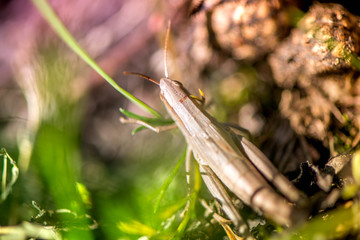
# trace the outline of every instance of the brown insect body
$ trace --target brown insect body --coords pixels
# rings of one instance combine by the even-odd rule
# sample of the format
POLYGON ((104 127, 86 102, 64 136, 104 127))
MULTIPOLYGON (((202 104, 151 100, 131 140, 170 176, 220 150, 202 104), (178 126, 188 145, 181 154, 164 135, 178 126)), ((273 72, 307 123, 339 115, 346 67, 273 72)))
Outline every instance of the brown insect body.
POLYGON ((161 98, 169 113, 185 137, 187 142, 192 150, 200 166, 209 167, 226 187, 244 202, 255 210, 259 210, 271 219, 280 224, 289 226, 301 220, 305 219, 306 214, 292 203, 288 200, 276 192, 271 185, 267 182, 266 178, 275 185, 279 186, 288 193, 282 193, 287 197, 294 201, 300 200, 301 196, 292 185, 284 176, 280 174, 267 158, 252 144, 244 138, 238 137, 226 126, 218 122, 206 112, 202 108, 190 95, 186 89, 177 81, 167 78, 160 79, 161 98), (262 170, 257 169, 259 162, 256 167, 251 159, 247 156, 246 152, 250 152, 253 158, 261 158, 254 161, 260 162, 266 168, 262 170), (265 171, 263 176, 259 171, 265 171))

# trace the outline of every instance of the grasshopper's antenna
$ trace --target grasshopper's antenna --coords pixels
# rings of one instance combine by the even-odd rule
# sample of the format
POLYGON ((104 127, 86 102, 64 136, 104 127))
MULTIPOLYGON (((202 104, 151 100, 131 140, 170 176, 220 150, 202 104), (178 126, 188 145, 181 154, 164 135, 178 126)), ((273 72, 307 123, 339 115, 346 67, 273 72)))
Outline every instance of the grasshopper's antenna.
POLYGON ((160 84, 155 80, 148 76, 138 73, 125 71, 125 72, 122 73, 125 75, 134 75, 148 80, 158 85, 160 84))
POLYGON ((167 29, 165 42, 164 55, 164 63, 165 73, 165 77, 168 78, 167 60, 167 54, 168 44, 170 33, 171 24, 171 20, 169 20, 168 23, 167 29))

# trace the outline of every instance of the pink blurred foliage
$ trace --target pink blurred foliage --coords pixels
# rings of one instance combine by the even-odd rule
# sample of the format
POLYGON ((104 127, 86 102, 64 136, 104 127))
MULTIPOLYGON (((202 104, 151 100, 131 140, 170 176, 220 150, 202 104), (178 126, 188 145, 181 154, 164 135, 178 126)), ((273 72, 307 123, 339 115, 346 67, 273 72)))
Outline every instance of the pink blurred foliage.
MULTIPOLYGON (((142 49, 146 48, 149 43, 156 35, 165 31, 167 19, 179 18, 179 14, 186 5, 187 0, 181 0, 169 2, 165 1, 130 0, 109 0, 105 1, 97 0, 90 1, 84 0, 50 0, 49 3, 68 29, 80 44, 100 65, 109 75, 116 74, 126 62, 142 49)), ((36 8, 27 0, 14 0, 3 6, 0 10, 0 72, 0 86, 12 79, 14 74, 23 66, 34 60, 40 49, 56 42, 60 43, 59 38, 40 15, 36 8)), ((89 85, 96 85, 103 82, 100 77, 92 72, 85 73, 89 85)))

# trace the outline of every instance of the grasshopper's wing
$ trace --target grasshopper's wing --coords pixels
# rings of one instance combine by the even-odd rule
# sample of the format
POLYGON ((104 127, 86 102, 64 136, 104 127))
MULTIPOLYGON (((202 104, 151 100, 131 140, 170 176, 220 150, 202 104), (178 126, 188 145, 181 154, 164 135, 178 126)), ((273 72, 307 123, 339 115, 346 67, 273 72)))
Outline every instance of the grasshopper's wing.
POLYGON ((233 223, 235 226, 240 227, 246 225, 247 228, 247 224, 245 223, 235 207, 231 199, 220 180, 218 178, 208 165, 200 165, 199 163, 200 170, 203 174, 202 173, 202 177, 207 187, 214 198, 218 200, 221 205, 222 209, 225 213, 230 219, 233 223))
POLYGON ((278 171, 278 170, 272 163, 264 154, 263 152, 259 150, 256 146, 244 137, 238 135, 239 142, 241 146, 243 151, 248 157, 248 158, 252 163, 263 175, 266 179, 270 182, 287 198, 291 201, 295 203, 301 204, 305 204, 306 201, 305 198, 294 186, 285 176, 278 171))

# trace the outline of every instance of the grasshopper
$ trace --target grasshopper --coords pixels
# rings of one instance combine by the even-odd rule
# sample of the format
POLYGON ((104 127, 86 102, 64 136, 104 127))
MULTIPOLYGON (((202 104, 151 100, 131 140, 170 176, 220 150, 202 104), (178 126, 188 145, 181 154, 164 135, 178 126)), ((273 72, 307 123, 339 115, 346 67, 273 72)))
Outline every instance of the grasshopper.
MULTIPOLYGON (((203 109, 202 99, 196 97, 190 94, 180 82, 169 78, 167 73, 166 58, 167 41, 166 39, 164 56, 165 72, 165 77, 158 82, 142 74, 128 72, 124 74, 133 74, 147 79, 157 84, 160 89, 160 97, 170 115, 185 138, 187 143, 199 165, 203 179, 210 192, 219 202, 223 210, 235 226, 243 222, 224 186, 238 197, 244 203, 279 224, 286 226, 291 226, 306 219, 308 213, 302 207, 308 200, 295 188, 291 182, 276 169, 271 162, 256 146, 243 136, 237 134, 227 125, 219 122, 203 109), (278 188, 279 194, 273 187, 278 188)), ((123 119, 122 122, 130 122, 123 119)), ((167 40, 169 35, 168 27, 167 40)))

